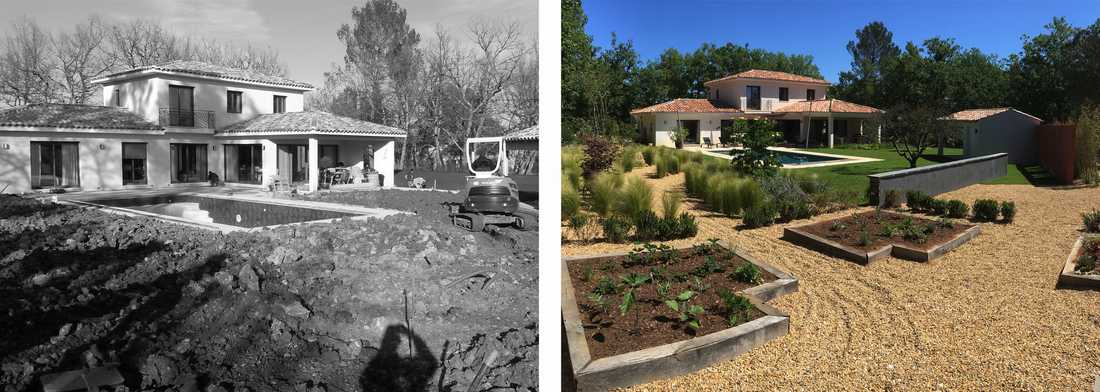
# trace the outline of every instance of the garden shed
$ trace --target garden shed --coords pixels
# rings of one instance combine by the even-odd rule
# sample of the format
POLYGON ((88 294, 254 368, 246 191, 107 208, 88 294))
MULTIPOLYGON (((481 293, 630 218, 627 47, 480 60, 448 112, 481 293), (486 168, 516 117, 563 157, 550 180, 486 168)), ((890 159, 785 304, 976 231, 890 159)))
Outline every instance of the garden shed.
POLYGON ((1038 146, 1034 129, 1043 121, 1037 117, 1009 107, 1003 108, 969 109, 950 114, 947 119, 961 123, 960 136, 963 142, 964 156, 969 158, 1007 152, 1009 164, 1031 164, 1038 161, 1038 146))

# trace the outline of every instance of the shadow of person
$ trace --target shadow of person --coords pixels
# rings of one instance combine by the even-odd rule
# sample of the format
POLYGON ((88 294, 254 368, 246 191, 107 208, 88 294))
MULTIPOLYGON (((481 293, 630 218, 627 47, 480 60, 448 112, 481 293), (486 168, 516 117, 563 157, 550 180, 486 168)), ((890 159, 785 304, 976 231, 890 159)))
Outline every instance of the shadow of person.
POLYGON ((438 366, 438 362, 423 340, 414 333, 410 332, 404 325, 394 324, 386 328, 379 350, 370 361, 360 377, 360 384, 363 391, 391 391, 418 392, 426 390, 438 366), (408 343, 403 344, 403 337, 411 342, 413 353, 407 356, 403 356, 399 353, 404 347, 408 347, 408 343))

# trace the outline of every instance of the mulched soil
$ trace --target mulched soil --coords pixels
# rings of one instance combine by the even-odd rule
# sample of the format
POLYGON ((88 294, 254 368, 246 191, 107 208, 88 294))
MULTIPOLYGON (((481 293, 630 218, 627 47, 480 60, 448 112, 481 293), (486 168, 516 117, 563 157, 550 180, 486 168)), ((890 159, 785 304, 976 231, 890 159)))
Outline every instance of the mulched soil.
MULTIPOLYGON (((135 218, 0 194, 0 315, 0 391, 38 390, 41 375, 116 362, 125 380, 124 387, 103 390, 251 390, 255 391, 320 390, 467 390, 489 352, 500 354, 475 390, 537 390, 537 232, 525 232, 515 246, 481 233, 469 233, 431 215, 401 215, 363 221, 343 219, 323 224, 293 225, 255 232, 224 234, 142 218, 135 218)), ((406 210, 433 202, 415 199, 424 193, 408 193, 404 207, 396 200, 389 206, 406 210)))
MULTIPOLYGON (((720 247, 714 248, 707 246, 722 272, 695 273, 697 268, 703 265, 708 255, 689 249, 681 251, 668 250, 677 255, 668 263, 652 258, 646 263, 630 263, 625 257, 601 258, 569 262, 569 272, 585 327, 588 347, 593 360, 693 338, 729 328, 726 310, 718 293, 720 288, 725 288, 734 293, 757 285, 737 281, 728 276, 738 267, 749 262, 720 247), (623 316, 619 310, 624 290, 621 277, 634 273, 650 276, 653 268, 662 266, 668 269, 657 282, 670 282, 669 296, 675 296, 685 290, 695 291, 696 295, 687 304, 704 306, 706 312, 700 319, 700 329, 694 332, 681 323, 677 314, 664 303, 652 279, 636 290, 637 315, 633 309, 623 316), (619 295, 605 295, 606 312, 588 296, 605 276, 619 285, 619 295), (702 292, 696 278, 708 289, 702 292), (631 333, 634 328, 637 321, 637 334, 631 333)), ((760 268, 761 284, 776 280, 775 276, 760 268)), ((745 323, 765 314, 752 306, 745 323)))
POLYGON ((867 211, 848 216, 819 222, 799 228, 804 231, 863 251, 873 251, 890 244, 900 244, 913 248, 927 250, 943 244, 973 226, 955 220, 949 228, 939 222, 918 217, 885 211, 867 211), (927 234, 927 238, 922 242, 904 237, 902 228, 907 220, 927 234), (868 233, 870 241, 867 245, 860 242, 864 230, 868 233), (888 227, 898 228, 891 236, 887 236, 884 230, 888 227))
POLYGON ((1074 271, 1077 273, 1085 275, 1095 275, 1100 274, 1100 236, 1090 238, 1086 236, 1081 248, 1074 257, 1075 261, 1079 260, 1086 255, 1091 255, 1094 259, 1098 261, 1093 269, 1088 271, 1074 271))

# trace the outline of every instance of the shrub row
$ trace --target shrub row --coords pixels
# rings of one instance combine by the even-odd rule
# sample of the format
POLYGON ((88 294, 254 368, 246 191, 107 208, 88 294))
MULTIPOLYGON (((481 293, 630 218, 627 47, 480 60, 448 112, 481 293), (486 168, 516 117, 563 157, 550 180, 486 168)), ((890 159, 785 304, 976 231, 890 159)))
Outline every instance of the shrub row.
MULTIPOLYGON (((1016 209, 1015 203, 1011 201, 1000 202, 990 199, 978 199, 971 206, 960 200, 951 200, 947 201, 934 198, 918 190, 911 190, 906 192, 906 204, 911 211, 952 218, 966 218, 973 210, 973 220, 981 222, 992 222, 997 220, 999 215, 1004 223, 1010 223, 1014 220, 1016 209)), ((899 193, 895 190, 888 190, 884 198, 883 208, 896 208, 900 206, 899 193)))

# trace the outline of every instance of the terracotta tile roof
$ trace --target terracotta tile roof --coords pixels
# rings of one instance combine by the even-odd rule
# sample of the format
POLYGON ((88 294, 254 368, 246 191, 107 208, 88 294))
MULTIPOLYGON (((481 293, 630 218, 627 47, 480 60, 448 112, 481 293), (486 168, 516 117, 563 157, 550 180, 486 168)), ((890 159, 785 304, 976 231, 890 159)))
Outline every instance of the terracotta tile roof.
POLYGON ((792 102, 775 109, 772 113, 848 113, 871 114, 883 112, 880 109, 836 99, 820 99, 822 100, 792 102))
POLYGON ((157 130, 165 129, 154 123, 148 121, 136 114, 120 107, 66 104, 32 104, 24 106, 0 110, 0 126, 9 127, 31 127, 93 129, 157 130))
POLYGON ((527 141, 532 140, 536 141, 539 139, 538 126, 537 125, 524 129, 515 131, 508 133, 503 136, 506 141, 527 141))
POLYGON ((775 80, 814 84, 829 85, 826 80, 778 71, 762 70, 752 69, 746 71, 705 82, 704 85, 708 85, 714 83, 729 80, 741 78, 775 80))
POLYGON ((198 61, 180 60, 174 60, 158 64, 139 67, 109 75, 103 78, 92 81, 99 84, 109 78, 149 70, 183 73, 201 76, 270 84, 292 87, 311 89, 315 88, 311 84, 292 80, 283 77, 268 75, 253 71, 222 66, 198 61))
POLYGON ((373 136, 406 137, 406 131, 397 128, 336 115, 331 113, 320 111, 305 111, 270 114, 264 114, 252 119, 236 123, 216 132, 215 136, 294 135, 307 135, 311 134, 328 135, 373 136))
POLYGON ((632 110, 630 114, 651 113, 656 113, 660 112, 669 113, 739 113, 742 112, 733 106, 727 105, 719 101, 715 101, 706 99, 699 99, 681 98, 643 108, 632 110))
POLYGON ((1042 120, 1034 116, 1015 109, 1010 107, 1003 107, 1001 108, 984 108, 963 110, 958 112, 953 113, 943 118, 943 119, 960 121, 976 121, 998 114, 1008 111, 1015 111, 1040 121, 1042 120))

